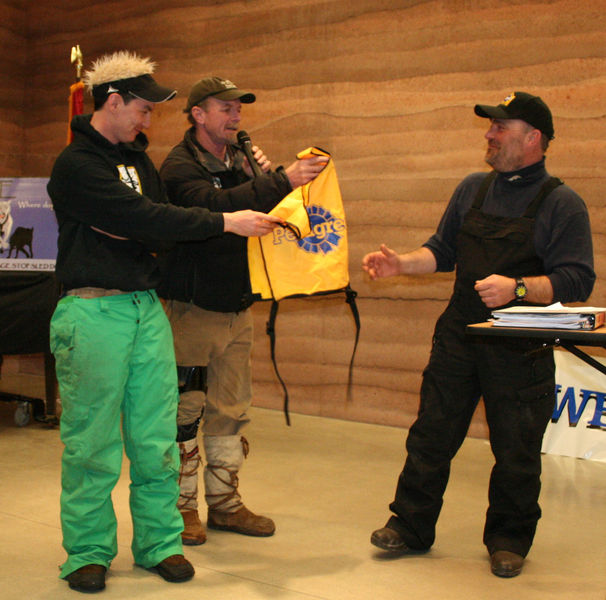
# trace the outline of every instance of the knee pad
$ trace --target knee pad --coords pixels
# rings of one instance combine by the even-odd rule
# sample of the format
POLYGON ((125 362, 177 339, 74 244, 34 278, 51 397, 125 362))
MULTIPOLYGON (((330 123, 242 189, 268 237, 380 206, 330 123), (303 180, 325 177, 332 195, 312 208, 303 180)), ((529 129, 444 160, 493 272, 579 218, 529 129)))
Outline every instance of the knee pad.
POLYGON ((201 391, 205 393, 207 392, 207 366, 199 366, 189 367, 177 366, 179 393, 181 394, 190 391, 201 391))
POLYGON ((192 423, 184 425, 177 425, 177 442, 185 442, 189 440, 194 439, 197 435, 199 425, 201 418, 199 418, 192 423))

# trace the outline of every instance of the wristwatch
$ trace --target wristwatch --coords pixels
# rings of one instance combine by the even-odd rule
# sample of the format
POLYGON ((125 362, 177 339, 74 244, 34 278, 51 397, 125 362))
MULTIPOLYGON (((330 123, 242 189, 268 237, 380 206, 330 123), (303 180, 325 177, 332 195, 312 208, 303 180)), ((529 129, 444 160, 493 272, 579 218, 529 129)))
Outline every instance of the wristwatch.
POLYGON ((528 291, 525 283, 522 277, 517 277, 514 290, 515 301, 523 301, 526 296, 528 291))

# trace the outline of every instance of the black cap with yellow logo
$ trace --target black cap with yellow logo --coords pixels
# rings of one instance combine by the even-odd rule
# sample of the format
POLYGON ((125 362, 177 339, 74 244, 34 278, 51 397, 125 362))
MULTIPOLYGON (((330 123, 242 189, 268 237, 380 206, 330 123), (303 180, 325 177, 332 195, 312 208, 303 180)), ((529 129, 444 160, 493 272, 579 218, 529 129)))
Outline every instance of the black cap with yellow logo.
POLYGON ((554 135, 554 130, 551 111, 541 98, 525 92, 515 91, 502 101, 498 106, 480 105, 476 105, 474 109, 476 115, 486 118, 499 119, 519 119, 528 123, 546 135, 549 139, 553 139, 554 135))

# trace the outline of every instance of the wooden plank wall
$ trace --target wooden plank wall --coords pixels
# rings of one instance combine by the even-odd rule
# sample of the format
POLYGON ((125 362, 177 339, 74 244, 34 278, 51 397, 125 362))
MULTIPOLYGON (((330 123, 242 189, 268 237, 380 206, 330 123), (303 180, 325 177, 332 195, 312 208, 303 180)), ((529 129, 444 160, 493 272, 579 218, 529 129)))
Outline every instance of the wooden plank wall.
MULTIPOLYGON (((74 78, 68 55, 73 44, 80 43, 87 64, 104 52, 128 47, 159 62, 158 79, 181 90, 178 99, 155 110, 151 156, 159 164, 171 146, 179 141, 186 124, 181 111, 191 83, 210 74, 225 76, 258 94, 258 103, 244 108, 242 125, 277 165, 289 163, 297 151, 313 143, 332 152, 342 187, 349 228, 351 282, 357 293, 363 328, 356 360, 353 400, 346 400, 347 367, 353 343, 354 324, 342 299, 318 299, 283 302, 278 320, 277 354, 282 376, 288 384, 292 411, 408 427, 416 413, 421 371, 426 363, 433 325, 451 293, 452 275, 445 274, 372 283, 360 271, 361 256, 384 242, 400 251, 415 249, 431 235, 456 183, 469 172, 486 168, 483 162, 486 121, 473 116, 474 103, 497 103, 516 88, 540 94, 553 109, 557 138, 548 152, 548 167, 578 191, 588 203, 592 219, 598 278, 604 275, 606 127, 606 2, 602 0, 284 0, 206 1, 180 0, 125 3, 110 0, 21 3, 0 0, 0 7, 18 20, 20 5, 27 11, 28 74, 23 131, 27 146, 22 175, 46 175, 64 142, 67 88, 74 78)), ((254 356, 255 404, 279 408, 282 396, 269 359, 269 344, 264 330, 269 305, 260 304, 254 307, 257 329, 254 356)), ((3 106, 1 112, 0 150, 6 157, 19 119, 3 106)), ((22 49, 21 32, 2 23, 3 37, 11 49, 22 49)), ((598 306, 606 304, 606 291, 600 280, 590 301, 598 306)), ((486 435, 481 411, 474 420, 472 435, 486 435)), ((17 63, 0 67, 20 85, 17 63)), ((2 82, 3 99, 10 96, 2 82)))
POLYGON ((26 11, 22 5, 23 1, 9 0, 3 0, 0 4, 0 47, 3 55, 0 64, 0 178, 8 176, 18 176, 22 173, 25 146, 23 105, 25 93, 25 78, 27 59, 27 42, 26 11))

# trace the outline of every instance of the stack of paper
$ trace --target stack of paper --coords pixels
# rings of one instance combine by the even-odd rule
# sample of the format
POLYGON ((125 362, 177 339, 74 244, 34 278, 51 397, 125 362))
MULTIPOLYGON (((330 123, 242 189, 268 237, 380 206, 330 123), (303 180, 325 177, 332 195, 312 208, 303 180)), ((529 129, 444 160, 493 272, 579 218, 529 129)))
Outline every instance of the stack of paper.
POLYGON ((565 307, 560 303, 556 303, 549 306, 514 306, 509 308, 492 311, 492 320, 494 326, 540 328, 579 329, 591 330, 601 326, 605 323, 606 308, 586 307, 565 307))

